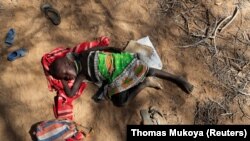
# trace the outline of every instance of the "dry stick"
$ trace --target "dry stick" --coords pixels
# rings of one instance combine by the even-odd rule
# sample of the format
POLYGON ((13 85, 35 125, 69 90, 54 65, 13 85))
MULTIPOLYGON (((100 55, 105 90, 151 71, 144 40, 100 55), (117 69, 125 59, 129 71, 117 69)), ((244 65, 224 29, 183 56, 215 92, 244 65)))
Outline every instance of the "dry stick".
POLYGON ((187 34, 188 34, 188 32, 185 28, 180 25, 177 24, 177 26, 187 34))
POLYGON ((242 34, 243 40, 242 40, 237 37, 237 33, 235 36, 236 39, 240 42, 247 45, 250 45, 250 42, 248 37, 245 33, 245 32, 244 30, 242 34), (246 40, 246 41, 245 42, 245 40, 246 40))
POLYGON ((217 54, 218 50, 217 52, 216 38, 217 33, 219 29, 224 22, 230 18, 232 17, 230 16, 227 17, 222 20, 217 24, 217 21, 216 24, 215 28, 212 34, 212 38, 211 36, 215 50, 215 54, 217 54))
POLYGON ((184 0, 181 4, 183 4, 185 8, 189 8, 184 0))
POLYGON ((205 60, 206 65, 209 66, 208 59, 207 60, 204 54, 201 50, 199 50, 205 60))
POLYGON ((240 61, 243 59, 239 59, 230 57, 224 56, 220 56, 226 58, 227 59, 240 61))
POLYGON ((238 41, 244 44, 249 45, 250 45, 250 42, 246 42, 238 38, 237 39, 238 41))
MULTIPOLYGON (((197 35, 193 34, 190 36, 195 36, 203 38, 204 39, 202 39, 199 41, 193 44, 186 45, 182 46, 178 46, 178 47, 183 48, 187 48, 196 46, 205 41, 205 40, 210 38, 211 37, 207 35, 208 33, 210 22, 209 21, 208 10, 205 12, 207 12, 208 26, 206 30, 206 34, 205 32, 206 35, 197 35)), ((198 5, 198 4, 191 9, 191 10, 198 5)), ((183 13, 180 14, 183 15, 187 12, 183 13)))
POLYGON ((238 90, 238 93, 243 95, 250 96, 250 94, 242 91, 240 90, 238 90))
POLYGON ((242 70, 246 68, 249 64, 250 66, 250 61, 249 61, 242 66, 242 70))
POLYGON ((209 38, 207 37, 193 44, 191 44, 183 46, 179 46, 177 47, 184 48, 193 47, 198 45, 203 42, 207 39, 209 38))
POLYGON ((190 32, 189 27, 188 20, 183 13, 182 15, 181 13, 181 16, 184 20, 185 24, 186 22, 186 27, 189 35, 190 32))
POLYGON ((231 24, 234 19, 235 19, 238 14, 239 8, 237 5, 234 11, 231 19, 218 31, 221 32, 227 27, 227 26, 231 24))
POLYGON ((205 31, 205 35, 206 37, 209 36, 209 32, 211 23, 210 22, 209 10, 207 8, 206 11, 206 15, 207 23, 207 27, 205 31))
POLYGON ((246 41, 249 42, 249 39, 246 33, 245 32, 244 30, 242 34, 244 40, 248 40, 246 41))
POLYGON ((234 67, 233 68, 237 70, 237 71, 241 71, 242 69, 238 64, 231 61, 230 60, 230 65, 234 67))
POLYGON ((194 33, 190 33, 191 36, 198 38, 206 38, 206 36, 204 35, 198 35, 194 33))
POLYGON ((226 113, 221 114, 221 116, 230 116, 234 114, 235 113, 228 112, 226 113))
MULTIPOLYGON (((211 37, 209 35, 210 20, 209 19, 211 19, 209 18, 209 11, 208 10, 206 10, 207 28, 205 29, 205 35, 196 35, 197 34, 191 33, 191 36, 194 36, 194 37, 205 38, 207 37, 210 39, 211 37), (209 36, 209 37, 208 37, 209 36)), ((198 30, 201 30, 203 32, 201 29, 198 29, 198 30)), ((196 22, 194 21, 194 22, 196 22)), ((197 28, 196 28, 197 29, 197 28)))
POLYGON ((228 16, 219 22, 214 31, 212 35, 214 47, 215 49, 215 54, 217 54, 216 38, 216 36, 218 31, 221 32, 230 24, 231 24, 233 20, 234 20, 238 13, 238 9, 239 9, 237 5, 232 16, 230 16, 232 15, 228 16), (226 21, 229 20, 223 27, 222 24, 226 21))
POLYGON ((178 15, 174 17, 176 18, 175 19, 183 14, 185 14, 192 11, 197 7, 198 7, 199 4, 197 4, 187 10, 183 12, 180 12, 182 13, 178 15))
MULTIPOLYGON (((179 46, 177 47, 184 48, 193 47, 198 45, 203 42, 207 39, 213 38, 212 39, 215 37, 208 35, 206 36, 204 36, 206 37, 201 40, 193 44, 191 44, 183 46, 179 46)), ((216 19, 215 26, 215 27, 212 33, 214 33, 216 32, 214 31, 218 32, 216 30, 218 26, 217 25, 217 21, 216 19)), ((212 35, 213 35, 214 34, 212 34, 212 35)))
POLYGON ((171 8, 168 6, 167 8, 163 9, 164 8, 163 4, 160 4, 161 10, 164 14, 164 12, 169 12, 167 11, 171 8))
POLYGON ((247 86, 249 81, 245 82, 243 89, 243 90, 246 89, 246 85, 247 86))
POLYGON ((212 32, 212 37, 215 38, 217 34, 217 32, 220 28, 223 23, 230 18, 232 17, 230 16, 229 16, 225 18, 219 22, 218 23, 215 28, 213 34, 212 32))
MULTIPOLYGON (((191 36, 198 38, 206 38, 206 35, 199 35, 194 33, 190 33, 191 36)), ((225 37, 219 36, 217 34, 217 37, 221 39, 227 40, 229 39, 223 38, 225 37)), ((209 36, 208 35, 208 39, 213 39, 215 37, 209 36)))
POLYGON ((222 109, 226 110, 226 108, 220 104, 220 103, 209 98, 210 101, 215 103, 219 105, 222 109))
POLYGON ((214 38, 212 39, 215 51, 215 55, 214 53, 215 56, 218 52, 216 42, 216 38, 214 38))
MULTIPOLYGON (((169 2, 166 3, 169 4, 173 4, 171 6, 167 6, 169 7, 161 11, 166 13, 168 10, 173 9, 174 6, 176 2, 176 0, 169 2)), ((164 8, 163 4, 160 4, 161 8, 164 8)))
MULTIPOLYGON (((176 3, 176 0, 171 0, 173 1, 165 2, 167 4, 171 4, 176 3)), ((164 3, 164 2, 163 1, 163 3, 164 3)))
POLYGON ((246 38, 248 42, 250 42, 249 35, 250 34, 246 34, 246 38))
POLYGON ((246 117, 249 119, 250 119, 250 117, 244 112, 243 108, 240 103, 240 100, 238 98, 238 104, 240 109, 242 113, 243 114, 241 118, 246 117))
POLYGON ((173 0, 175 1, 172 1, 172 4, 170 8, 173 9, 174 5, 175 7, 176 1, 177 0, 173 0))
MULTIPOLYGON (((178 46, 181 48, 186 48, 194 46, 196 46, 201 43, 207 39, 212 39, 213 45, 215 49, 215 54, 217 54, 218 50, 217 52, 216 38, 218 30, 220 32, 222 32, 229 24, 233 23, 232 22, 235 18, 237 16, 239 7, 237 5, 234 11, 233 16, 229 15, 231 16, 228 16, 222 20, 217 24, 217 20, 215 23, 215 27, 213 31, 211 36, 209 35, 208 35, 203 39, 193 44, 182 46, 178 46), (226 21, 229 20, 223 27, 222 24, 226 21)), ((193 33, 193 36, 200 36, 198 35, 194 35, 193 33)), ((201 37, 203 37, 202 35, 201 37)))

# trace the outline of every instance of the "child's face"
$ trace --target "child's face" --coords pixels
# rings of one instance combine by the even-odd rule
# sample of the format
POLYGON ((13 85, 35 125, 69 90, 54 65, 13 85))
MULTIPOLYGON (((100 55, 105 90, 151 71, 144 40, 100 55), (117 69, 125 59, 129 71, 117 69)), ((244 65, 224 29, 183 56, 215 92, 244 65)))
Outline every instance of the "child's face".
POLYGON ((66 66, 62 68, 60 73, 59 74, 62 79, 67 80, 72 80, 76 78, 76 73, 74 67, 72 67, 68 65, 66 65, 66 66))
POLYGON ((54 77, 58 79, 70 80, 74 80, 75 79, 77 75, 74 65, 75 64, 71 62, 66 60, 64 60, 60 62, 57 67, 57 72, 54 77))

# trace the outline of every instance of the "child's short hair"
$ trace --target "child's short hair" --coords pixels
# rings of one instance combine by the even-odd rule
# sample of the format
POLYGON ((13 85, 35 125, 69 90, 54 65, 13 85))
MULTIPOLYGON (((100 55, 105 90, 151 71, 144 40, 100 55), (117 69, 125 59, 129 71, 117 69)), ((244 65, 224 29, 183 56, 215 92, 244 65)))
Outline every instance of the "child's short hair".
POLYGON ((63 61, 65 61, 65 58, 64 57, 56 59, 54 62, 53 61, 49 67, 49 74, 53 76, 57 76, 55 75, 58 74, 58 70, 59 70, 61 66, 63 61))
POLYGON ((51 64, 49 67, 49 71, 48 71, 50 75, 54 76, 56 73, 57 69, 56 65, 57 67, 56 63, 57 61, 56 60, 52 63, 51 64))

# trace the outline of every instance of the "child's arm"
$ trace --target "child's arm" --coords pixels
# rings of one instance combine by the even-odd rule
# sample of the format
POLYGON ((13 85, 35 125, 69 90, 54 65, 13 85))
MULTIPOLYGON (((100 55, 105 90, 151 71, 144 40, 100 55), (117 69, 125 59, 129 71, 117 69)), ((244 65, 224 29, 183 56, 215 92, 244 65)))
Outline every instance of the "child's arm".
POLYGON ((82 82, 85 78, 84 76, 80 75, 78 75, 74 83, 72 88, 70 89, 68 85, 68 82, 66 80, 62 80, 62 83, 64 87, 64 90, 67 96, 69 97, 73 97, 79 89, 82 82))

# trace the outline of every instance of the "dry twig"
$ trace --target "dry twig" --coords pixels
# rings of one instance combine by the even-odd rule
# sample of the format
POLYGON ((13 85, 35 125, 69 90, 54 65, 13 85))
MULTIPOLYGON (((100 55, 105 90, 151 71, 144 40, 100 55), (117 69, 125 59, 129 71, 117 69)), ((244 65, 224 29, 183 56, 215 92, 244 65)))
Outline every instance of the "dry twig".
POLYGON ((243 115, 242 114, 241 119, 244 117, 248 118, 249 120, 250 118, 245 112, 244 113, 243 106, 242 108, 239 98, 238 100, 238 104, 241 111, 243 115))
POLYGON ((234 11, 232 16, 229 16, 232 18, 230 19, 229 20, 219 31, 220 32, 222 32, 227 26, 231 24, 234 19, 235 19, 238 14, 239 8, 237 5, 234 11))
POLYGON ((240 90, 238 90, 238 93, 242 95, 250 96, 250 94, 242 91, 240 90))
MULTIPOLYGON (((201 43, 208 39, 211 39, 215 50, 215 54, 217 54, 218 53, 217 48, 216 40, 217 32, 222 32, 227 26, 231 24, 234 19, 235 19, 238 14, 238 10, 239 8, 237 5, 232 16, 231 15, 226 17, 226 18, 223 19, 219 22, 218 23, 216 19, 214 26, 215 25, 213 30, 210 34, 209 31, 210 24, 208 20, 208 26, 207 24, 208 28, 207 27, 206 31, 205 35, 198 35, 191 33, 191 37, 192 36, 203 38, 201 40, 193 44, 186 45, 182 46, 177 46, 181 48, 195 47, 199 45, 201 43)), ((185 21, 186 25, 187 23, 187 18, 183 17, 185 21)), ((209 21, 208 11, 207 9, 206 13, 208 14, 206 14, 209 21)), ((181 15, 183 16, 184 14, 182 13, 181 15)), ((187 26, 188 28, 188 25, 187 26)), ((189 32, 189 29, 188 30, 189 32)))

